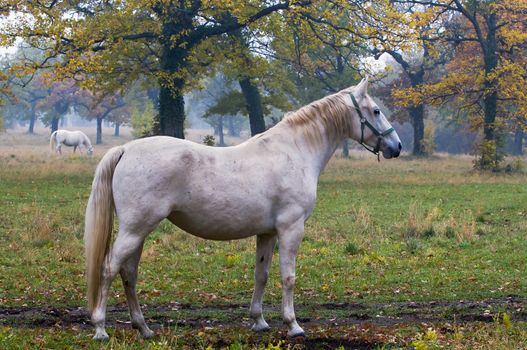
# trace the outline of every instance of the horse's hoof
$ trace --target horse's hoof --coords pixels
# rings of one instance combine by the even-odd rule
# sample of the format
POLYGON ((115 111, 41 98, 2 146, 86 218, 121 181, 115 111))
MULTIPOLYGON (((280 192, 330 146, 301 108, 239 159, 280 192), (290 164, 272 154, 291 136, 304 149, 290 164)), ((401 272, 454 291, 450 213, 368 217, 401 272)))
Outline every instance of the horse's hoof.
POLYGON ((109 340, 109 335, 104 331, 102 332, 98 332, 94 335, 92 339, 98 341, 105 341, 109 340))
POLYGON ((300 337, 305 338, 306 336, 304 331, 301 327, 297 326, 295 327, 294 327, 288 331, 287 336, 290 338, 296 338, 300 337))
POLYGON ((141 334, 144 339, 148 339, 151 338, 155 336, 155 333, 151 330, 147 328, 147 329, 141 332, 141 334))
POLYGON ((304 332, 298 332, 300 333, 289 334, 288 332, 288 337, 293 338, 297 338, 301 337, 302 338, 306 338, 306 336, 304 332))
POLYGON ((254 324, 251 328, 252 331, 257 332, 267 332, 271 330, 271 328, 270 326, 266 324, 267 325, 258 325, 254 324))

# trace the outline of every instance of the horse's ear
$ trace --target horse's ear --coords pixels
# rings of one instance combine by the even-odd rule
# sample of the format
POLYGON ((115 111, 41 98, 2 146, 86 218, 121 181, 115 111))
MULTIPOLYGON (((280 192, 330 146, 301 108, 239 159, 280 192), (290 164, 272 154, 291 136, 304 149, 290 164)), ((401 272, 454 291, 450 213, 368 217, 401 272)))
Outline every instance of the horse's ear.
POLYGON ((360 83, 355 87, 354 91, 354 95, 358 97, 363 97, 367 93, 368 83, 368 76, 366 76, 366 77, 362 79, 360 83))

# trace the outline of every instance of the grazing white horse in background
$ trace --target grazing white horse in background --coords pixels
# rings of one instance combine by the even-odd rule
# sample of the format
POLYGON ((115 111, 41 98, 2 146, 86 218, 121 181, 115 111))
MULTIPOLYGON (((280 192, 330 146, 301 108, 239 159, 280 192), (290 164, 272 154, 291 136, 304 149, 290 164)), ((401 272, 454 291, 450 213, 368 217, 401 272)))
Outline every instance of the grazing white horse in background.
POLYGON ((398 157, 402 146, 398 136, 372 99, 367 94, 367 80, 363 80, 360 84, 314 102, 288 115, 274 127, 236 146, 215 148, 179 139, 163 136, 140 139, 113 148, 107 152, 97 167, 86 211, 84 240, 87 266, 88 304, 92 322, 97 330, 94 339, 108 339, 105 329, 105 317, 110 284, 119 272, 122 278, 133 326, 147 339, 154 334, 148 327, 141 312, 135 289, 139 262, 145 238, 165 218, 189 233, 202 238, 216 240, 232 240, 257 235, 255 285, 250 308, 250 315, 254 322, 252 329, 258 331, 270 329, 262 315, 262 299, 275 244, 278 240, 282 291, 282 314, 290 336, 304 335, 304 330, 297 324, 293 304, 293 293, 297 252, 304 233, 304 224, 314 208, 319 175, 336 149, 347 137, 356 140, 375 153, 381 152, 385 158, 398 157), (118 219, 120 229, 112 246, 111 239, 114 208, 118 219))
POLYGON ((88 155, 92 156, 93 152, 93 148, 91 143, 88 137, 83 132, 79 131, 57 130, 52 133, 50 139, 50 146, 52 151, 55 150, 57 154, 62 154, 61 149, 62 145, 69 146, 73 146, 73 152, 74 154, 78 146, 81 154, 82 154, 82 146, 86 149, 88 155))

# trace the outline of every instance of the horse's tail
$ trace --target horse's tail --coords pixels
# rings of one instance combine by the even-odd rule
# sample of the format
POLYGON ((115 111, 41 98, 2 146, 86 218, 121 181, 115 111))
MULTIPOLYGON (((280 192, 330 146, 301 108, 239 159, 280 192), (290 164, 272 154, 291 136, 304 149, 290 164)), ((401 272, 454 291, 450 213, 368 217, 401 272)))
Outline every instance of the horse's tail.
POLYGON ((55 131, 51 134, 50 141, 50 148, 53 153, 55 146, 56 142, 56 138, 57 130, 55 131))
POLYGON ((97 304, 99 298, 103 264, 105 259, 109 252, 113 222, 113 218, 114 206, 112 188, 112 180, 115 168, 124 152, 123 146, 117 146, 108 151, 97 166, 86 210, 84 239, 86 260, 87 291, 88 307, 91 312, 97 304))

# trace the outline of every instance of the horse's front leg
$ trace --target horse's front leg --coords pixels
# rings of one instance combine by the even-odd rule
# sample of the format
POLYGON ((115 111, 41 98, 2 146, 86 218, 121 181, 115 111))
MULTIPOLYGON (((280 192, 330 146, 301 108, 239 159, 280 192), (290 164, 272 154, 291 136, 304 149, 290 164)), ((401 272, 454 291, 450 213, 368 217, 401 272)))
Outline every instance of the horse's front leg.
POLYGON ((292 337, 299 336, 304 336, 304 330, 298 324, 296 320, 294 308, 293 296, 295 281, 296 258, 299 246, 303 237, 304 231, 304 218, 302 217, 291 224, 284 225, 278 228, 280 268, 282 284, 282 311, 284 323, 288 326, 288 336, 292 337))
MULTIPOLYGON (((75 144, 73 147, 73 153, 76 153, 77 146, 75 144)), ((80 148, 79 149, 80 151, 80 148)))
POLYGON ((271 264, 277 237, 276 233, 268 235, 258 235, 256 245, 256 253, 255 272, 254 276, 255 284, 250 309, 250 315, 254 322, 251 329, 254 331, 266 331, 271 329, 263 317, 263 311, 262 302, 265 286, 267 282, 269 273, 269 268, 271 264))

